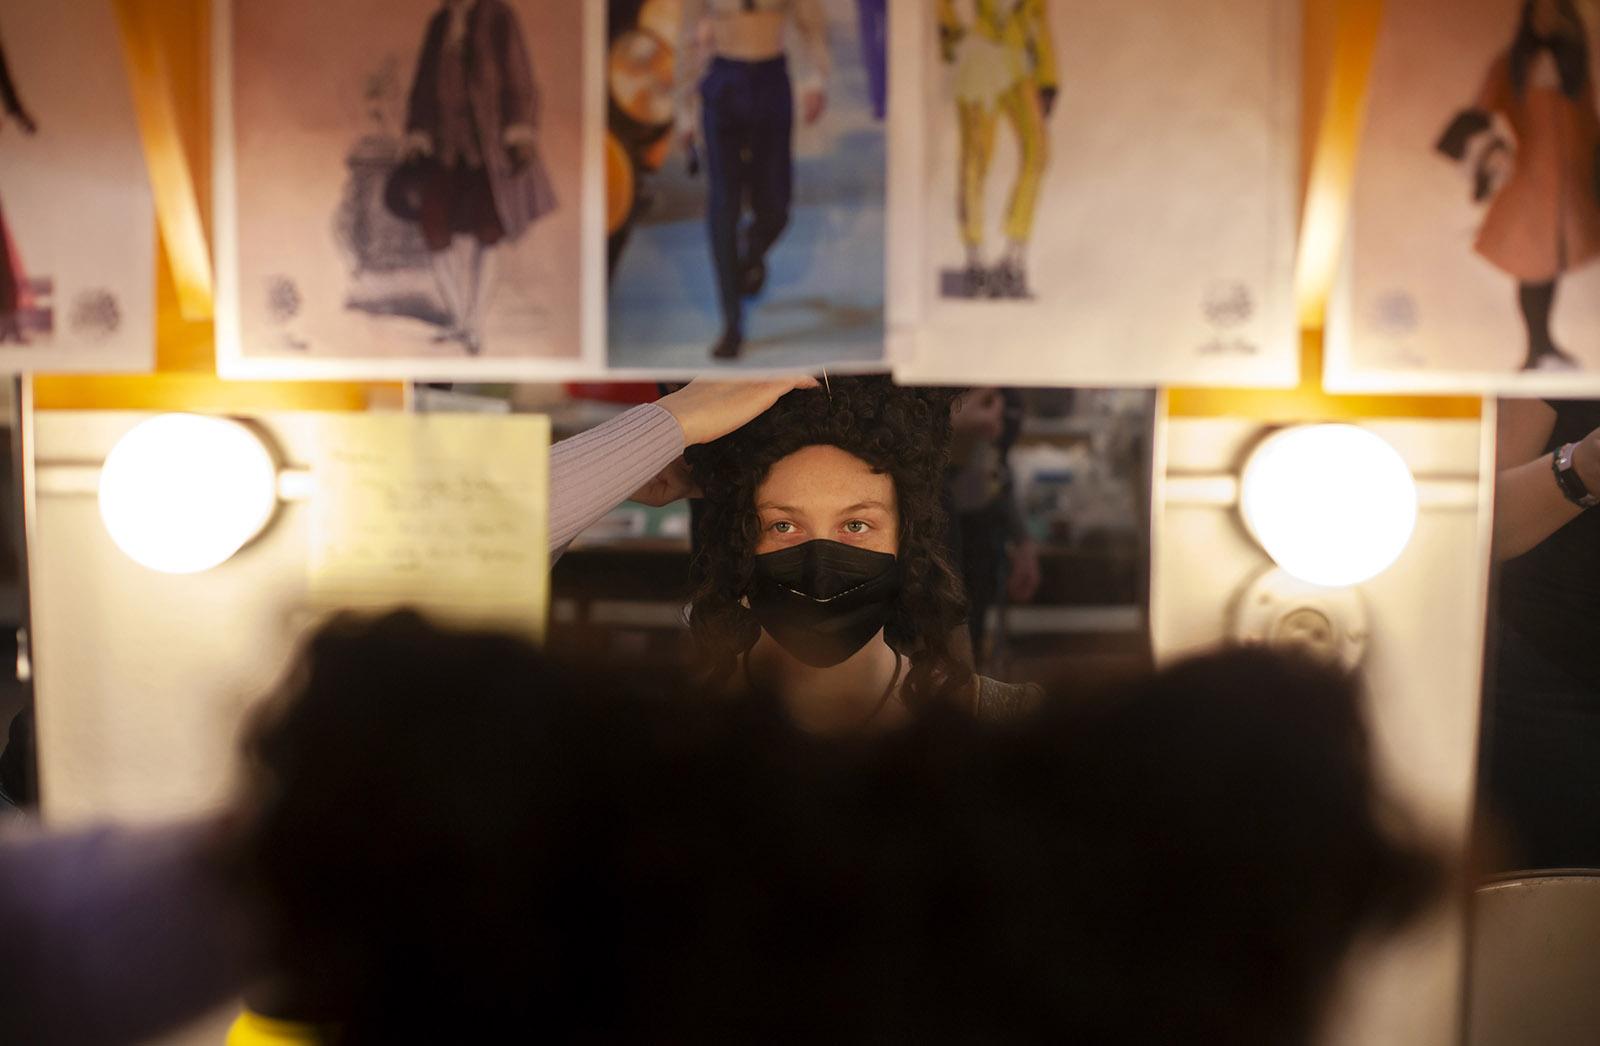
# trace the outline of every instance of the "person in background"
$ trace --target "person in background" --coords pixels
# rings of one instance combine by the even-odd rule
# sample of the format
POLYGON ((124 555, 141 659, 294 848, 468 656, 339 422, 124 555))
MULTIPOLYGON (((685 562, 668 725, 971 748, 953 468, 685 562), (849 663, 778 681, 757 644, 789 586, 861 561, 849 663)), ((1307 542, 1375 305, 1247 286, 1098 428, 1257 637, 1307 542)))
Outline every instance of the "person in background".
POLYGON ((516 637, 443 629, 400 614, 336 620, 307 643, 298 666, 252 730, 234 862, 241 885, 266 913, 273 968, 316 998, 339 1043, 681 1041, 927 1041, 1310 1046, 1352 943, 1403 928, 1441 893, 1441 861, 1411 834, 1376 783, 1358 688, 1347 674, 1264 651, 1228 651, 1192 660, 1115 692, 1047 703, 1015 723, 987 723, 946 704, 924 705, 896 731, 841 738, 800 729, 777 696, 755 690, 743 701, 695 701, 696 688, 652 665, 623 675, 563 665, 516 637))
POLYGON ((984 663, 986 656, 987 619, 989 610, 1000 602, 1026 603, 1037 593, 1041 580, 1038 549, 1022 516, 1008 457, 1021 429, 1023 406, 1020 394, 1014 389, 974 388, 962 393, 956 400, 952 421, 955 433, 946 490, 953 525, 950 543, 954 561, 958 564, 969 604, 967 624, 976 665, 984 663))
POLYGON ((516 635, 448 629, 405 612, 332 618, 312 635, 247 732, 240 792, 220 817, 116 839, 100 831, 4 838, 0 851, 0 1040, 42 1046, 144 1042, 263 977, 319 1025, 249 1020, 232 1041, 379 1043, 644 1040, 1011 1041, 1310 1045, 1352 942, 1398 931, 1441 895, 1442 865, 1376 783, 1359 688, 1349 674, 1260 649, 1215 652, 1103 694, 1061 693, 1010 723, 987 722, 944 702, 920 706, 894 731, 841 737, 804 730, 779 696, 757 689, 740 701, 701 700, 698 686, 654 664, 617 672, 562 664, 516 635))
POLYGON ((811 68, 799 88, 801 117, 807 125, 818 122, 826 109, 832 61, 828 48, 826 16, 820 0, 682 0, 681 34, 676 53, 679 106, 678 134, 692 158, 703 144, 708 183, 707 220, 724 330, 711 352, 715 359, 737 359, 744 344, 744 299, 760 294, 767 279, 766 256, 788 225, 794 178, 793 139, 795 98, 785 51, 787 28, 795 28, 811 68), (712 59, 702 78, 697 37, 705 25, 710 32, 712 59))
POLYGON ((1600 867, 1600 650, 1594 641, 1600 622, 1600 518, 1591 507, 1600 488, 1600 401, 1501 400, 1499 405, 1493 550, 1499 564, 1490 698, 1482 753, 1481 804, 1503 831, 1502 869, 1600 867))
POLYGON ((803 723, 821 730, 894 724, 918 704, 947 703, 987 716, 1012 716, 1037 696, 1037 689, 977 677, 955 643, 966 618, 966 601, 945 549, 947 525, 942 498, 951 437, 951 394, 941 390, 895 386, 887 377, 838 378, 823 387, 789 393, 749 425, 687 454, 695 483, 703 493, 690 613, 691 634, 711 687, 761 685, 780 693, 803 723))

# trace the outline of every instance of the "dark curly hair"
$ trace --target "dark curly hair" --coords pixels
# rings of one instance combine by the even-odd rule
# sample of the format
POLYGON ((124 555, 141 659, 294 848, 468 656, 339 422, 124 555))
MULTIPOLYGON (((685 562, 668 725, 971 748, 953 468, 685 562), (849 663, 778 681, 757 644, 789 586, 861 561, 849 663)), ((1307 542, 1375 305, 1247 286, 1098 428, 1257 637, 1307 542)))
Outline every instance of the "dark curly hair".
POLYGON ((709 444, 690 448, 686 457, 705 500, 697 531, 697 551, 690 569, 694 584, 689 621, 703 669, 711 685, 724 685, 759 637, 761 627, 742 601, 751 583, 759 531, 755 492, 774 463, 807 446, 830 445, 846 451, 893 479, 900 518, 898 552, 903 581, 894 614, 884 633, 887 643, 910 664, 901 690, 908 704, 969 700, 973 672, 952 646, 954 632, 965 622, 965 593, 945 551, 948 524, 941 497, 951 442, 950 408, 955 394, 946 390, 895 386, 887 377, 834 378, 824 387, 790 392, 744 428, 709 444))

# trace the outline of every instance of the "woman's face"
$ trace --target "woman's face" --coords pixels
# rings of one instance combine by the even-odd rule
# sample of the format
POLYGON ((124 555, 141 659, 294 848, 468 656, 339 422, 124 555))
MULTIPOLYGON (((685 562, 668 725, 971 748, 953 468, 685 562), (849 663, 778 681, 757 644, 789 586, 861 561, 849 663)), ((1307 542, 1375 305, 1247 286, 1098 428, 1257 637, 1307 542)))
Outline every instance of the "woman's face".
POLYGON ((818 445, 803 448, 773 464, 755 496, 761 534, 754 552, 759 555, 817 539, 830 540, 878 552, 898 553, 899 514, 893 480, 888 474, 875 472, 866 462, 835 446, 818 445))

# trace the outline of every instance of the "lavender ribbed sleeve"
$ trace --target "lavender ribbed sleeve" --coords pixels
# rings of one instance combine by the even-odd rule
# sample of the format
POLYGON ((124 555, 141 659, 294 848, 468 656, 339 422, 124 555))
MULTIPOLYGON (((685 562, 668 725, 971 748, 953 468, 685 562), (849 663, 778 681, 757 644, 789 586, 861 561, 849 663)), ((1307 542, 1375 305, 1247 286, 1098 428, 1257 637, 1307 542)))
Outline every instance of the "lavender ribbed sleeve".
POLYGON ((648 482, 684 452, 684 434, 674 415, 655 403, 633 408, 595 428, 554 444, 551 449, 549 546, 552 554, 557 554, 578 535, 648 482))

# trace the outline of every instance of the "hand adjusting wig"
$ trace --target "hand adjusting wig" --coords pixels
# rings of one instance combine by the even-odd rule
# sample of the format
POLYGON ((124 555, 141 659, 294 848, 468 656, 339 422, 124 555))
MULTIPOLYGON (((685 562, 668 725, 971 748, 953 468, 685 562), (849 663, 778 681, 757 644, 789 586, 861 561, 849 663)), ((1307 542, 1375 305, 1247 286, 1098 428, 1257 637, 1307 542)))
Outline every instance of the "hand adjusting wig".
POLYGON ((972 671, 952 648, 952 636, 965 620, 965 594, 946 554, 947 520, 941 498, 951 443, 950 391, 895 386, 887 377, 833 378, 829 386, 791 392, 745 427, 713 443, 688 449, 687 458, 705 500, 697 532, 697 552, 691 570, 694 586, 690 612, 691 632, 710 683, 726 683, 760 636, 760 626, 742 601, 750 586, 760 529, 756 505, 756 492, 774 463, 810 445, 830 445, 848 452, 893 479, 900 521, 898 551, 903 584, 884 639, 909 663, 902 692, 908 704, 971 700, 972 671))

